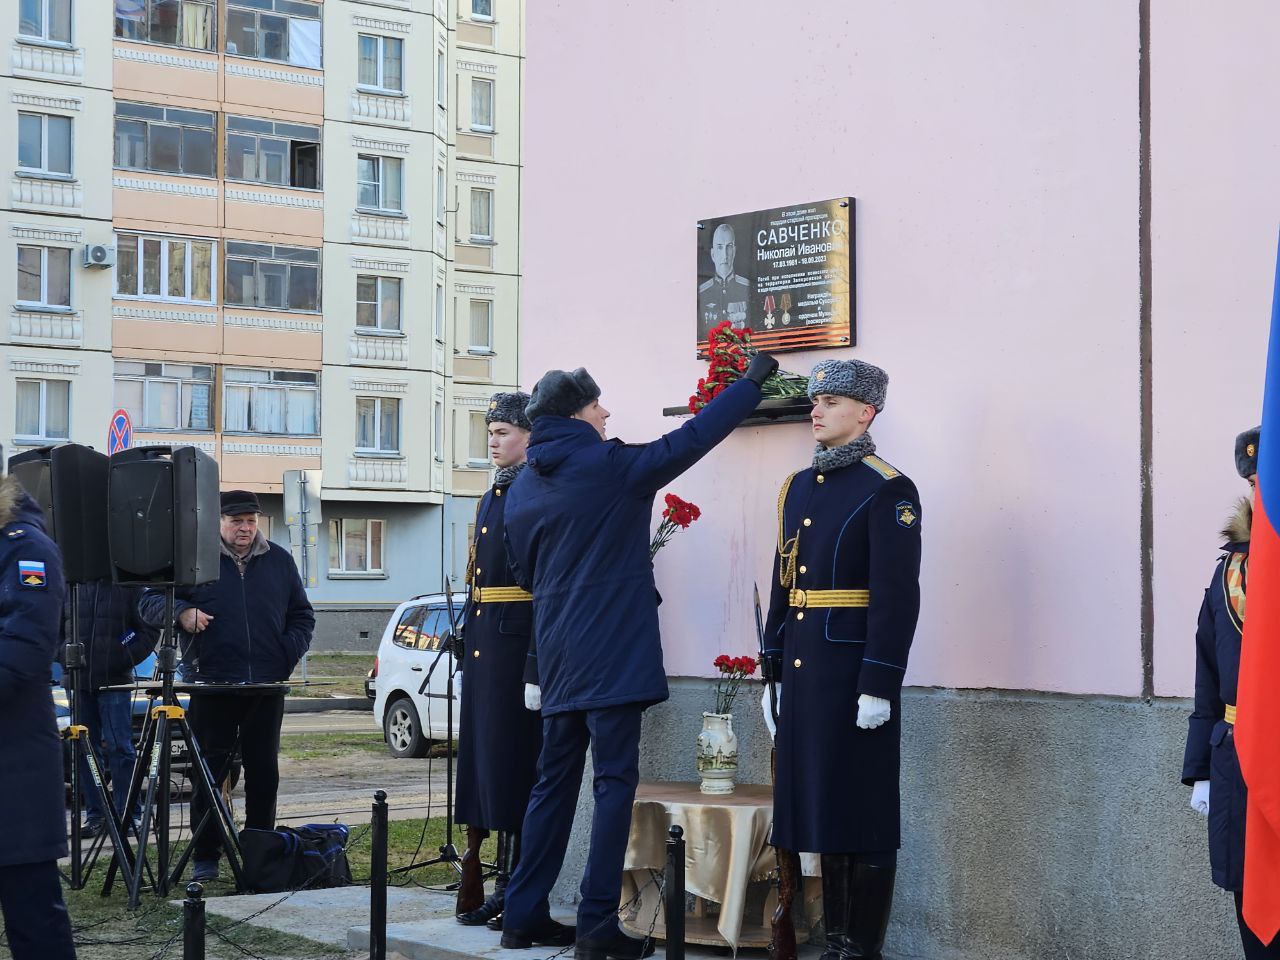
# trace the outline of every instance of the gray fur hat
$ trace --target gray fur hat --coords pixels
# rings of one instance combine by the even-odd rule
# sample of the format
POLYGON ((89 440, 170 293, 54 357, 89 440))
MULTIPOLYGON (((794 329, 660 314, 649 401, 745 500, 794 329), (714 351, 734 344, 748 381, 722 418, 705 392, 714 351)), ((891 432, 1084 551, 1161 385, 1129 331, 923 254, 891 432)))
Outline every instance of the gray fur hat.
POLYGON ((886 398, 888 380, 887 373, 881 368, 857 359, 845 360, 830 359, 819 362, 814 368, 809 379, 807 392, 810 400, 821 394, 846 396, 874 407, 877 413, 883 410, 886 398))
POLYGON ((530 400, 530 396, 523 392, 498 392, 492 396, 485 417, 485 423, 503 422, 527 430, 531 430, 531 424, 524 411, 530 400))
POLYGON ((1258 465, 1258 454, 1260 435, 1260 426, 1243 432, 1237 436, 1235 443, 1235 459, 1237 470, 1240 476, 1245 479, 1257 473, 1258 465))
POLYGON ((602 391, 584 367, 569 372, 558 370, 547 371, 534 387, 531 398, 525 410, 526 417, 531 422, 544 415, 569 417, 600 397, 602 391))

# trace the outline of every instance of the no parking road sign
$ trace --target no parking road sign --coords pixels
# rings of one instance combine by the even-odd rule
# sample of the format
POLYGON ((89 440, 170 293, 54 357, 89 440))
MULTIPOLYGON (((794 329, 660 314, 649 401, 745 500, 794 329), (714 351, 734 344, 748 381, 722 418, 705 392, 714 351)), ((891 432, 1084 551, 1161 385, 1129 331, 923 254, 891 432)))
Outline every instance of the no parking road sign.
POLYGON ((108 455, 113 455, 119 452, 131 448, 132 430, 130 417, 124 409, 118 409, 113 413, 110 424, 108 443, 108 455))

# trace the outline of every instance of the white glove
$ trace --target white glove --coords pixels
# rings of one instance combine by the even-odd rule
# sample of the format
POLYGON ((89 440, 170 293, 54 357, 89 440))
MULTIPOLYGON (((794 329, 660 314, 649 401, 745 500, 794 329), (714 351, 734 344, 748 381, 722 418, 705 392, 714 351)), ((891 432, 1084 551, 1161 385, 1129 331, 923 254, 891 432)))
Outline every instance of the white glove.
POLYGON ((1210 780, 1199 780, 1193 785, 1190 801, 1191 808, 1203 815, 1207 816, 1209 812, 1210 800, 1210 780))
POLYGON ((531 711, 539 711, 541 708, 541 696, 540 687, 534 684, 526 683, 524 689, 524 704, 527 709, 531 711))
POLYGON ((891 714, 891 704, 889 700, 868 695, 863 693, 858 700, 858 711, 856 724, 860 728, 869 730, 877 728, 889 721, 891 714))
MULTIPOLYGON (((764 722, 772 739, 776 737, 776 728, 773 719, 770 701, 770 689, 766 683, 761 700, 761 706, 764 717, 764 722)), ((777 707, 780 713, 781 705, 782 686, 781 683, 777 683, 775 687, 777 699, 777 707)))

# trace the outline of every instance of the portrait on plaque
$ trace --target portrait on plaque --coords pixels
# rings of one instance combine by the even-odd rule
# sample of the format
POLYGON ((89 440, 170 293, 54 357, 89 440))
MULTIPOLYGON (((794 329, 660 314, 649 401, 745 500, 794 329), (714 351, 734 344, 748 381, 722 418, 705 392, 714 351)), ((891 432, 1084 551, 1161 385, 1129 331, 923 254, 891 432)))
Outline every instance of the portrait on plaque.
POLYGON ((856 344, 854 261, 854 198, 835 199, 702 220, 698 226, 697 259, 697 355, 706 358, 709 330, 726 320, 736 328, 751 327, 753 344, 774 353, 856 344))

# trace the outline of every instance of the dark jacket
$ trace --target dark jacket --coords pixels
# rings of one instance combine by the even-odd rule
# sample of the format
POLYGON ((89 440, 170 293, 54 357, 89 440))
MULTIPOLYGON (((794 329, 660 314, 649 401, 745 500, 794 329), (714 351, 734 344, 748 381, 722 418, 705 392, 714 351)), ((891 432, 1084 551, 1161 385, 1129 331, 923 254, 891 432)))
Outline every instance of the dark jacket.
MULTIPOLYGON (((85 689, 97 689, 106 686, 128 684, 133 681, 133 668, 153 652, 160 632, 144 621, 137 607, 143 593, 143 588, 116 586, 109 579, 90 583, 69 585, 64 614, 64 642, 72 639, 71 629, 72 593, 77 596, 79 607, 79 641, 84 646, 82 682, 85 689)), ((58 660, 65 666, 64 650, 60 648, 58 660)))
POLYGON ((888 852, 900 844, 900 693, 920 606, 921 508, 915 484, 877 456, 850 465, 829 471, 801 470, 790 479, 783 502, 779 541, 791 558, 776 554, 769 613, 764 633, 774 674, 782 680, 782 700, 776 740, 774 842, 785 849, 826 853, 888 852), (892 701, 891 720, 872 731, 856 727, 858 700, 862 693, 892 701), (857 606, 809 606, 806 591, 868 591, 857 606))
POLYGON ((1228 532, 1234 538, 1225 544, 1200 608, 1196 634, 1196 669, 1194 710, 1191 716, 1182 772, 1183 783, 1189 786, 1200 780, 1210 780, 1208 835, 1213 883, 1227 890, 1242 891, 1247 792, 1236 752, 1233 726, 1225 721, 1226 705, 1235 705, 1240 663, 1245 589, 1249 551, 1249 512, 1246 500, 1228 532))
MULTIPOLYGON (((261 538, 261 534, 242 574, 236 562, 224 548, 220 561, 220 577, 216 582, 176 590, 175 618, 192 606, 213 617, 205 631, 195 635, 181 631, 182 677, 189 681, 218 683, 281 682, 287 679, 311 643, 315 619, 294 560, 286 550, 261 538)), ((148 588, 139 606, 147 623, 159 628, 164 621, 165 591, 148 588)))
POLYGON ((42 513, 13 477, 0 480, 0 732, 0 770, 4 771, 4 789, 0 793, 0 823, 4 823, 5 841, 0 847, 0 866, 51 861, 67 854, 62 751, 51 695, 52 667, 59 644, 62 605, 65 591, 60 553, 45 534, 42 513))
POLYGON ((634 445, 602 440, 594 428, 583 421, 553 416, 540 416, 534 423, 528 451, 528 467, 511 485, 505 516, 509 554, 517 583, 533 592, 534 632, 543 716, 634 703, 649 705, 667 699, 668 691, 659 634, 654 575, 648 552, 654 495, 722 441, 759 404, 760 390, 753 382, 736 381, 692 420, 650 444, 634 445))

